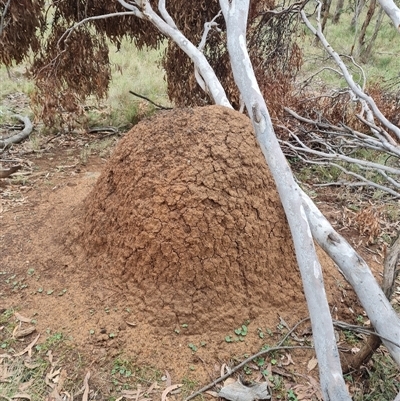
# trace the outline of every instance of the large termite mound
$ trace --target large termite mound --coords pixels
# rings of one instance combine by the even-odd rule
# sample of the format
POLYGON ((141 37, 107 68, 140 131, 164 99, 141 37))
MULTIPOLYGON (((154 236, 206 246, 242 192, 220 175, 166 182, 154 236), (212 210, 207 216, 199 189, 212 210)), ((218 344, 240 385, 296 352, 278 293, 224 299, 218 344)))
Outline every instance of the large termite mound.
POLYGON ((279 312, 303 313, 305 303, 289 230, 275 186, 262 154, 255 141, 249 118, 224 107, 212 106, 161 113, 135 126, 120 142, 92 192, 86 200, 83 241, 90 263, 105 278, 112 278, 114 283, 135 301, 136 314, 154 325, 174 326, 186 323, 192 328, 224 329, 260 315, 276 317, 279 312))

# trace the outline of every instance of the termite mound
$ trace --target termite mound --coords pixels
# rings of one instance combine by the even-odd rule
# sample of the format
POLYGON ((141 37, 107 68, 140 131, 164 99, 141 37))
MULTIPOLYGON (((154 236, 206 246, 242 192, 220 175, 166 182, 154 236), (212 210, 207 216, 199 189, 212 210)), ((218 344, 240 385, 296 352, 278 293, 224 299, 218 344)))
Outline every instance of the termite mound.
POLYGON ((256 142, 250 121, 245 115, 220 106, 210 106, 196 109, 180 109, 161 113, 138 124, 121 140, 85 204, 85 216, 82 240, 91 266, 105 279, 109 279, 134 302, 136 315, 156 326, 171 327, 187 323, 194 331, 205 327, 222 330, 261 315, 275 319, 278 313, 305 314, 305 302, 289 229, 274 183, 261 151, 256 142))

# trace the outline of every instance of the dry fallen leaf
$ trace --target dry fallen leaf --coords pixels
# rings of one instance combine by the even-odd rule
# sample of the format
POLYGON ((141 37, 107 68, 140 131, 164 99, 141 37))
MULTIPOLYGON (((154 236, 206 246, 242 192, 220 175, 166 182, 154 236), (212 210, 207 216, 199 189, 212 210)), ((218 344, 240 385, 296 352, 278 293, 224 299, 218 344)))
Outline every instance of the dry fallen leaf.
POLYGON ((287 360, 286 362, 282 361, 282 365, 284 366, 288 366, 290 364, 296 365, 295 364, 290 354, 288 353, 286 353, 287 360))
POLYGON ((38 334, 35 338, 25 349, 18 353, 14 355, 16 357, 21 356, 26 353, 28 353, 29 357, 33 356, 32 355, 32 349, 34 345, 35 345, 38 340, 40 336, 40 334, 38 334))
POLYGON ((165 401, 167 400, 167 396, 170 392, 183 386, 182 384, 176 384, 168 387, 164 390, 162 394, 161 401, 165 401))
POLYGON ((172 385, 171 377, 168 371, 165 371, 166 383, 166 388, 172 385))
POLYGON ((318 364, 318 360, 316 358, 312 358, 312 360, 311 358, 307 365, 308 372, 309 372, 314 369, 317 365, 318 364))
POLYGON ((31 334, 36 331, 36 328, 34 326, 30 326, 26 328, 22 329, 18 328, 18 326, 17 325, 17 330, 14 329, 13 333, 13 337, 17 339, 25 337, 31 334))
POLYGON ((15 318, 21 322, 27 323, 31 323, 32 319, 28 318, 25 317, 21 315, 17 312, 14 313, 15 318))
POLYGON ((82 401, 88 401, 89 389, 88 380, 89 382, 90 375, 90 371, 88 371, 84 379, 84 392, 82 397, 82 401))
POLYGON ((267 400, 271 399, 271 395, 269 393, 269 387, 267 382, 265 382, 248 386, 243 385, 240 381, 235 381, 235 382, 223 387, 219 392, 219 396, 228 400, 233 401, 248 401, 263 400, 267 400))
POLYGON ((236 379, 235 379, 231 377, 227 378, 224 382, 224 386, 227 386, 236 382, 236 379))

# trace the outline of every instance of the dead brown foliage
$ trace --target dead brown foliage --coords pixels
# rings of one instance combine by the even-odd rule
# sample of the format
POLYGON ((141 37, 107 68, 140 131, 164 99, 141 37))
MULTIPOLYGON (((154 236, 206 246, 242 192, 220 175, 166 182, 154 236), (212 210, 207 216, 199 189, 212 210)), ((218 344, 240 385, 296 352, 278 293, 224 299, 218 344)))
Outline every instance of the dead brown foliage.
MULTIPOLYGON (((94 20, 89 24, 81 26, 70 35, 60 39, 64 32, 75 23, 88 17, 126 11, 117 1, 110 2, 103 0, 94 2, 62 0, 51 4, 50 8, 45 8, 43 0, 30 2, 20 0, 11 2, 12 6, 7 12, 6 20, 11 22, 6 26, 0 41, 5 51, 1 53, 0 61, 9 66, 12 61, 21 62, 32 50, 35 55, 31 70, 38 88, 33 100, 40 108, 41 118, 54 125, 62 119, 64 114, 80 115, 83 100, 90 94, 100 98, 106 95, 110 78, 107 39, 119 46, 123 37, 131 38, 139 49, 145 46, 157 48, 166 38, 148 22, 129 16, 124 16, 94 20)), ((252 1, 249 14, 248 42, 250 55, 261 87, 269 102, 272 115, 280 114, 283 101, 291 92, 291 85, 301 63, 301 54, 292 40, 295 27, 295 17, 291 12, 276 14, 270 12, 275 6, 274 0, 265 0, 260 2, 252 1)), ((211 100, 198 86, 195 81, 192 61, 171 41, 164 56, 163 64, 166 70, 169 98, 179 106, 189 106, 210 104, 211 100)), ((195 44, 200 43, 205 22, 213 20, 220 8, 217 0, 190 1, 177 0, 167 4, 168 10, 176 24, 186 37, 195 44)), ((218 20, 220 31, 211 31, 204 51, 234 106, 239 106, 239 94, 232 76, 226 45, 226 32, 222 15, 218 20)), ((151 1, 153 8, 157 10, 157 2, 151 1)))
POLYGON ((40 46, 39 38, 36 31, 44 29, 44 17, 43 12, 44 4, 44 0, 36 0, 32 1, 26 0, 16 0, 8 2, 5 0, 0 0, 0 16, 1 20, 0 31, 0 63, 10 67, 13 62, 20 63, 23 61, 30 51, 35 52, 39 50, 40 46))
MULTIPOLYGON (((357 116, 360 115, 365 118, 363 113, 361 104, 353 99, 348 90, 338 91, 324 91, 323 87, 317 94, 313 89, 302 90, 297 96, 291 96, 292 103, 292 107, 298 114, 312 120, 319 122, 325 122, 334 125, 345 125, 354 130, 362 132, 369 132, 370 128, 357 116)), ((373 99, 384 116, 395 125, 400 125, 400 92, 386 90, 381 86, 377 84, 373 84, 364 91, 373 99)), ((381 126, 378 120, 374 120, 377 126, 381 126)))

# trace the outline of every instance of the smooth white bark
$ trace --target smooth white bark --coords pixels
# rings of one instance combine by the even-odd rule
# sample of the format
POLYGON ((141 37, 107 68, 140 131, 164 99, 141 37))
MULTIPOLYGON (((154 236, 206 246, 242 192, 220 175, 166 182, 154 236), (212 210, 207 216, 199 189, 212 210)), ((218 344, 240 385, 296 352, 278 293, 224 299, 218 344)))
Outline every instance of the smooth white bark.
POLYGON ((247 50, 246 35, 249 0, 219 0, 223 12, 227 27, 228 49, 235 81, 238 86, 254 126, 256 136, 274 178, 288 221, 291 231, 311 319, 314 336, 314 342, 319 364, 321 387, 325 400, 350 400, 343 378, 330 312, 323 283, 322 270, 316 252, 310 229, 304 209, 299 188, 296 184, 289 166, 277 140, 267 108, 256 79, 247 50))
POLYGON ((393 340, 392 341, 382 340, 396 363, 400 366, 400 347, 394 343, 400 344, 400 320, 396 313, 372 274, 367 264, 356 252, 344 238, 333 229, 331 225, 308 196, 301 190, 305 212, 310 223, 311 231, 314 238, 322 248, 334 261, 339 267, 346 279, 354 289, 375 330, 385 338, 393 340))
POLYGON ((396 29, 400 32, 400 10, 399 8, 393 0, 378 0, 382 8, 392 21, 396 29))

